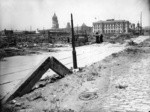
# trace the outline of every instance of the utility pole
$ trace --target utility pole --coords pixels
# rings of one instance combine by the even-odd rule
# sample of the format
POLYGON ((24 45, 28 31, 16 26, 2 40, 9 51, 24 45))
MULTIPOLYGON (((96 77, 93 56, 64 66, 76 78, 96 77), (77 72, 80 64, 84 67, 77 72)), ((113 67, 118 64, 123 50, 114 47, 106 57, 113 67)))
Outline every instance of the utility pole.
POLYGON ((75 43, 74 31, 73 24, 73 17, 71 12, 71 19, 72 33, 72 44, 73 52, 72 50, 73 60, 73 68, 76 69, 77 69, 77 60, 76 56, 75 43))
POLYGON ((140 27, 140 32, 142 35, 142 13, 141 11, 140 19, 140 23, 141 29, 140 27))
POLYGON ((138 31, 138 37, 140 34, 140 25, 139 20, 137 25, 138 31))

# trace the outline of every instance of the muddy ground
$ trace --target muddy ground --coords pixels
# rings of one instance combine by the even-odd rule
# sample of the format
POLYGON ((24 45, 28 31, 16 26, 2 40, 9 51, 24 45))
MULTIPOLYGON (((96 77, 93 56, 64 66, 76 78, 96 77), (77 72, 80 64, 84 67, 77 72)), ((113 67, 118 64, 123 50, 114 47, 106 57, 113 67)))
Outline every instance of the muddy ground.
POLYGON ((60 46, 61 48, 63 47, 67 47, 70 45, 64 44, 57 44, 53 45, 48 43, 43 43, 43 45, 32 46, 24 47, 19 47, 19 46, 4 48, 0 48, 0 60, 2 60, 6 57, 19 56, 29 55, 34 54, 40 54, 44 52, 57 52, 61 51, 59 50, 60 46), (59 49, 56 49, 57 48, 59 49))
POLYGON ((132 45, 128 45, 128 48, 126 50, 119 53, 115 53, 103 60, 81 69, 77 72, 73 74, 65 76, 64 78, 54 81, 48 77, 46 81, 43 81, 47 83, 46 85, 45 83, 30 93, 23 96, 15 99, 8 104, 3 111, 9 110, 7 111, 30 112, 146 112, 150 111, 150 69, 150 38, 138 45, 134 44, 132 45))
MULTIPOLYGON (((71 46, 71 44, 65 44, 67 43, 63 44, 57 43, 56 44, 44 43, 37 44, 34 46, 35 45, 29 46, 27 45, 30 43, 23 42, 25 43, 20 43, 21 46, 22 44, 22 47, 20 46, 19 45, 19 42, 17 46, 5 48, 0 48, 0 60, 1 60, 6 57, 9 57, 21 55, 21 56, 23 55, 38 54, 45 52, 58 52, 60 51, 59 48, 71 46), (24 44, 24 47, 23 45, 24 44)), ((122 44, 128 39, 134 38, 138 36, 132 35, 125 35, 111 36, 113 35, 106 36, 106 34, 103 38, 103 41, 106 42, 113 43, 113 44, 117 43, 121 43, 122 44)), ((81 46, 95 43, 96 39, 95 37, 91 37, 93 38, 89 39, 89 42, 85 43, 81 42, 77 42, 76 44, 76 48, 77 47, 81 46)))

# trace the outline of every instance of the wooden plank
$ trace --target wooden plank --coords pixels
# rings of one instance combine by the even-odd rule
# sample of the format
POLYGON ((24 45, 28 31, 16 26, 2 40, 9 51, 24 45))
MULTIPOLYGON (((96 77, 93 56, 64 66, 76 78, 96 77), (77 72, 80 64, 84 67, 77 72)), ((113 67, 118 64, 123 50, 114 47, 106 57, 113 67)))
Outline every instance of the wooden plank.
POLYGON ((50 57, 46 58, 46 59, 44 58, 29 74, 22 80, 21 80, 19 84, 15 87, 13 91, 8 94, 4 99, 3 101, 4 103, 9 101, 13 99, 18 96, 21 96, 29 92, 35 84, 42 76, 49 68, 50 66, 50 57))
POLYGON ((20 82, 14 89, 14 90, 7 95, 3 100, 2 103, 5 103, 13 99, 18 96, 21 96, 31 91, 32 87, 34 86, 36 82, 38 82, 44 73, 50 68, 59 75, 63 77, 64 76, 67 74, 73 73, 71 71, 56 59, 57 58, 51 57, 49 57, 44 59, 28 74, 21 82, 20 80, 20 82))
POLYGON ((60 62, 55 58, 53 57, 50 58, 51 61, 50 68, 59 75, 63 77, 67 74, 71 74, 73 72, 71 71, 60 62))

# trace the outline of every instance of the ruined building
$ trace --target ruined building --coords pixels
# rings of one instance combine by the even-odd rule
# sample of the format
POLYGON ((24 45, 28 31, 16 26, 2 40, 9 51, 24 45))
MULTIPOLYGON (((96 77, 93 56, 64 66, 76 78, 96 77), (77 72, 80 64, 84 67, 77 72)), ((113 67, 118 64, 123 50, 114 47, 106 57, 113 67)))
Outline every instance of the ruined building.
POLYGON ((54 16, 52 18, 52 29, 58 29, 59 27, 58 20, 56 14, 54 12, 54 16))

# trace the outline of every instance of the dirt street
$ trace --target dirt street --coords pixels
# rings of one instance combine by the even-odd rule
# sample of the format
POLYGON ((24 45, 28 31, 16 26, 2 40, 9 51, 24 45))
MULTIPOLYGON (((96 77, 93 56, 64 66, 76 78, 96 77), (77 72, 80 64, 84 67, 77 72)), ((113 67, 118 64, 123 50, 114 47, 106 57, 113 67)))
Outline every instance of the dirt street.
POLYGON ((19 97, 12 101, 10 105, 15 111, 26 112, 26 111, 31 112, 90 112, 146 112, 150 111, 150 74, 150 39, 149 39, 137 45, 130 45, 126 50, 119 53, 114 53, 110 56, 103 60, 86 67, 79 70, 79 72, 74 73, 52 83, 48 83, 46 86, 33 90, 32 92, 21 97, 19 97))

